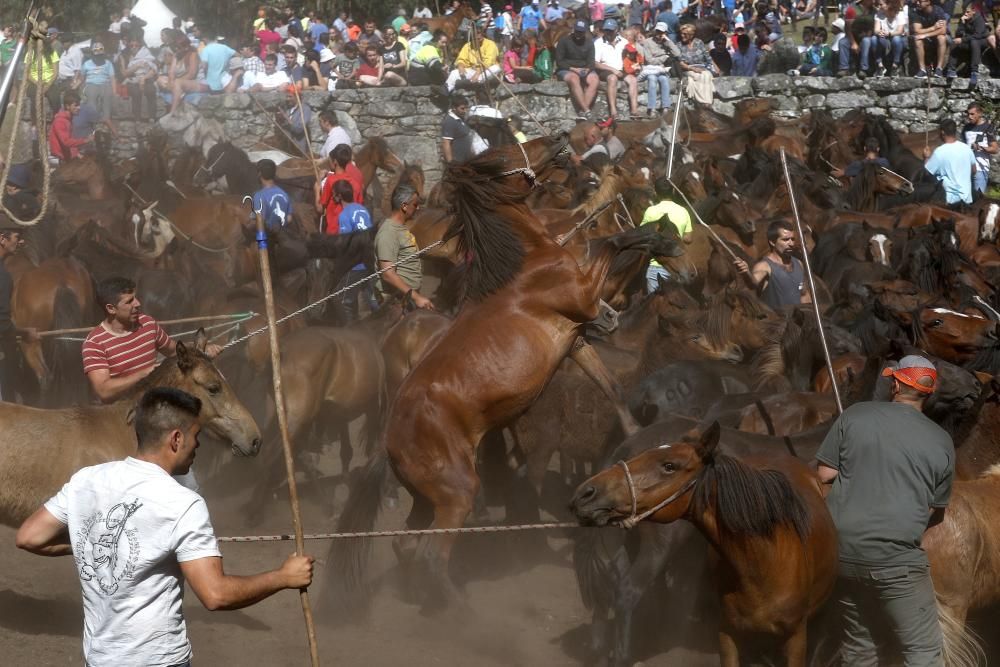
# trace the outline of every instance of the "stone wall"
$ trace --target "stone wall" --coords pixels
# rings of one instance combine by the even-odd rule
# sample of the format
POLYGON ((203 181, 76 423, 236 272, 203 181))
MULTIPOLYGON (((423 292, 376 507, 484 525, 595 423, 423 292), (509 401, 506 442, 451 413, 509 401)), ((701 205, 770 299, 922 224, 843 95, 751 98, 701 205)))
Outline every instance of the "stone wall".
MULTIPOLYGON (((748 97, 763 96, 774 97, 774 116, 793 117, 811 109, 826 108, 836 117, 856 108, 887 116, 891 124, 900 131, 921 132, 932 128, 942 115, 949 114, 958 119, 973 95, 966 79, 954 79, 950 87, 938 82, 909 78, 872 78, 790 77, 779 73, 755 78, 721 78, 716 80, 717 97, 714 106, 719 112, 732 113, 735 102, 748 97)), ((431 87, 344 90, 332 93, 304 92, 302 101, 316 111, 326 107, 336 111, 344 128, 360 143, 366 137, 381 135, 402 159, 422 162, 430 184, 440 178, 438 139, 442 112, 431 101, 431 87)), ((526 108, 549 132, 573 127, 575 115, 564 83, 552 81, 532 85, 520 84, 496 90, 499 107, 504 113, 518 113, 526 119, 525 131, 530 136, 539 132, 537 125, 527 116, 526 108)), ((256 104, 247 93, 202 97, 196 104, 204 115, 221 121, 229 138, 246 149, 276 130, 261 109, 288 102, 276 93, 256 94, 256 104)), ((126 120, 129 105, 122 99, 114 112, 120 112, 118 152, 123 155, 133 154, 136 147, 135 133, 149 128, 126 120)), ((979 83, 978 96, 1000 101, 1000 80, 985 80, 979 83)), ((323 142, 315 114, 310 128, 313 142, 323 142)), ((598 115, 607 112, 602 93, 595 109, 598 115)), ((645 109, 645 84, 641 84, 640 107, 645 109)), ((625 98, 621 96, 618 109, 627 109, 625 98)))

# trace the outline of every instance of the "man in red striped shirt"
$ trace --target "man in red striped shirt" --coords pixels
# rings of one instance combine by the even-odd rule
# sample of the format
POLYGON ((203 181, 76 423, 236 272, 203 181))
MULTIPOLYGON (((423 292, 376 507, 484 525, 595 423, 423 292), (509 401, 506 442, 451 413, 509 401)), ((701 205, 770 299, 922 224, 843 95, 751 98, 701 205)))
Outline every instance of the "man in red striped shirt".
MULTIPOLYGON (((115 401, 155 369, 158 352, 168 356, 175 355, 176 343, 150 316, 141 313, 141 303, 135 293, 136 283, 124 277, 111 277, 98 284, 96 296, 105 309, 105 320, 89 333, 83 344, 83 361, 84 371, 96 395, 105 403, 115 401)), ((221 351, 220 347, 211 344, 206 347, 206 353, 212 358, 221 351)))

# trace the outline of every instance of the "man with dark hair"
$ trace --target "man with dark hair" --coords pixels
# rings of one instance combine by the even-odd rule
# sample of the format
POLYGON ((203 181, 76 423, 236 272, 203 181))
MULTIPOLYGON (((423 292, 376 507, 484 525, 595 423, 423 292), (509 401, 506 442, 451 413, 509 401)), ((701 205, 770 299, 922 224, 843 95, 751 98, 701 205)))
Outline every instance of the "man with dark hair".
MULTIPOLYGON (((177 343, 150 317, 141 312, 141 303, 135 294, 136 284, 128 278, 113 276, 98 283, 96 297, 105 314, 105 319, 87 335, 82 350, 84 372, 94 392, 103 403, 114 402, 153 371, 158 352, 171 357, 175 352, 177 343)), ((205 353, 213 357, 222 350, 219 346, 210 343, 205 353)))
POLYGON ((777 220, 770 223, 767 230, 767 237, 770 249, 768 253, 750 269, 744 260, 738 258, 734 263, 738 270, 757 291, 762 300, 773 309, 777 310, 787 307, 811 302, 811 297, 804 279, 804 268, 801 262, 793 255, 796 243, 796 234, 791 224, 785 220, 777 220))
POLYGON ((469 99, 465 95, 455 93, 450 97, 450 108, 442 120, 441 133, 441 149, 442 157, 445 163, 458 162, 465 162, 488 148, 484 140, 465 121, 470 105, 469 99))
POLYGON ((891 168, 889 161, 885 158, 880 156, 880 145, 877 137, 869 137, 865 140, 864 147, 865 154, 862 159, 853 161, 847 165, 842 171, 835 169, 831 172, 834 177, 842 177, 853 178, 861 174, 866 164, 873 163, 886 168, 891 168))
POLYGON ((364 183, 362 174, 352 162, 353 153, 351 147, 346 144, 338 144, 329 155, 329 165, 331 170, 324 178, 321 184, 317 184, 315 191, 315 204, 317 212, 325 213, 325 233, 331 235, 339 234, 339 216, 343 209, 342 204, 335 199, 333 189, 334 185, 337 181, 346 180, 351 183, 357 203, 363 204, 364 183))
POLYGON ((579 19, 574 25, 574 30, 560 39, 556 46, 555 58, 557 67, 556 76, 566 84, 570 92, 571 99, 580 117, 588 121, 590 113, 595 101, 600 81, 595 66, 595 49, 593 40, 589 37, 587 23, 579 19))
POLYGON ((391 213, 380 225, 375 238, 375 258, 379 269, 384 271, 378 280, 377 286, 383 296, 393 293, 400 295, 409 294, 418 308, 435 310, 431 301, 419 292, 422 281, 422 267, 418 260, 405 261, 417 252, 417 244, 409 226, 420 206, 419 197, 415 190, 408 185, 399 185, 391 195, 391 213), (399 264, 392 268, 393 263, 399 264))
POLYGON ((969 145, 957 140, 957 126, 954 120, 946 119, 939 124, 939 132, 942 142, 932 153, 929 147, 924 146, 925 169, 940 180, 945 191, 948 206, 956 210, 962 210, 973 201, 972 181, 977 169, 976 157, 969 145))
POLYGON ((256 603, 281 590, 306 588, 312 581, 313 557, 290 555, 280 568, 253 576, 226 575, 205 501, 195 492, 180 485, 173 477, 189 473, 199 443, 201 400, 173 388, 154 388, 142 395, 134 417, 139 450, 133 457, 81 469, 19 528, 16 538, 17 547, 44 556, 74 555, 84 601, 83 654, 87 665, 141 665, 152 667, 190 665, 192 651, 182 611, 184 582, 189 585, 209 611, 242 608, 256 603))
MULTIPOLYGON (((373 228, 371 216, 368 210, 362 205, 354 201, 353 186, 349 180, 339 180, 334 185, 333 190, 334 198, 340 202, 342 209, 338 219, 339 234, 344 235, 365 231, 373 228)), ((346 292, 343 296, 342 303, 350 319, 355 320, 359 317, 359 305, 358 296, 360 291, 371 313, 378 308, 370 282, 357 289, 346 292)), ((352 267, 337 289, 350 284, 368 275, 365 263, 360 263, 352 267)))
POLYGON ((931 361, 911 354, 883 371, 883 376, 891 379, 891 401, 861 402, 848 407, 832 426, 817 454, 817 475, 822 483, 832 485, 825 499, 838 531, 840 590, 839 605, 844 618, 845 639, 840 651, 842 665, 874 666, 880 662, 872 627, 890 627, 901 647, 905 666, 943 665, 941 632, 927 555, 920 547, 924 531, 942 520, 950 498, 955 460, 952 436, 923 414, 924 401, 935 391, 937 373, 931 361))
POLYGON ((983 15, 975 4, 970 2, 964 9, 956 30, 949 55, 946 77, 953 78, 957 77, 956 69, 959 57, 968 53, 969 59, 969 75, 970 87, 978 84, 978 68, 982 61, 981 55, 988 45, 987 40, 991 31, 983 15))
POLYGON ((49 151, 59 160, 64 161, 79 157, 79 148, 94 140, 93 134, 83 138, 73 138, 72 133, 72 118, 80 111, 81 99, 77 92, 70 90, 63 95, 63 108, 54 116, 49 135, 49 151))
POLYGON ((16 338, 19 335, 30 341, 38 341, 37 331, 32 328, 19 328, 13 323, 11 313, 11 300, 14 284, 13 278, 5 267, 4 259, 17 253, 24 243, 21 234, 22 228, 12 221, 4 214, 0 212, 0 401, 15 402, 15 385, 17 362, 20 356, 16 338))
POLYGON ((256 165, 261 187, 253 196, 252 204, 253 210, 261 215, 266 229, 270 231, 276 231, 286 226, 291 220, 292 209, 289 195, 280 187, 275 184, 276 172, 276 165, 271 159, 261 159, 256 165))
POLYGON ((934 76, 941 77, 943 68, 948 57, 948 52, 951 41, 949 29, 950 16, 938 5, 931 0, 916 0, 916 11, 911 13, 911 34, 913 54, 919 68, 915 75, 916 78, 926 78, 928 74, 926 56, 926 52, 928 45, 936 46, 936 65, 930 73, 934 76))
POLYGON ((973 102, 968 105, 966 113, 967 122, 962 129, 962 137, 967 145, 972 149, 976 158, 977 166, 974 181, 974 188, 979 194, 984 194, 988 187, 988 180, 990 169, 991 156, 1000 153, 1000 144, 998 144, 994 126, 984 118, 982 108, 978 102, 973 102))
POLYGON ((327 160, 333 149, 342 144, 351 146, 352 142, 349 134, 341 127, 335 111, 327 109, 323 111, 319 114, 319 121, 320 127, 326 137, 319 153, 322 158, 327 160))

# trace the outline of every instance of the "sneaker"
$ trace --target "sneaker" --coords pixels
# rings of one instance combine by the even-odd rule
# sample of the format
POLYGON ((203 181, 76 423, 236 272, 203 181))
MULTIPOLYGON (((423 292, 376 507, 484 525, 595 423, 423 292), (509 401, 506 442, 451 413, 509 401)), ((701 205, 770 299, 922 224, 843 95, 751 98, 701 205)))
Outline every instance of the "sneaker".
MULTIPOLYGON (((944 76, 949 79, 953 79, 957 77, 957 74, 954 68, 948 68, 944 76)), ((936 75, 940 76, 940 69, 936 69, 936 75)))
POLYGON ((928 77, 928 73, 925 69, 921 69, 916 73, 914 78, 921 79, 929 78, 928 77))
POLYGON ((877 78, 881 78, 885 77, 887 73, 887 69, 883 65, 879 65, 876 70, 874 76, 877 78))
POLYGON ((797 69, 789 69, 786 73, 788 76, 793 77, 798 76, 801 72, 797 69))
POLYGON ((942 69, 939 67, 934 69, 933 76, 939 78, 941 78, 943 75, 942 69))
POLYGON ((860 80, 864 80, 868 77, 867 73, 863 70, 859 70, 857 74, 857 78, 860 80))
POLYGON ((843 78, 849 76, 849 71, 847 70, 839 70, 836 75, 837 78, 843 78))

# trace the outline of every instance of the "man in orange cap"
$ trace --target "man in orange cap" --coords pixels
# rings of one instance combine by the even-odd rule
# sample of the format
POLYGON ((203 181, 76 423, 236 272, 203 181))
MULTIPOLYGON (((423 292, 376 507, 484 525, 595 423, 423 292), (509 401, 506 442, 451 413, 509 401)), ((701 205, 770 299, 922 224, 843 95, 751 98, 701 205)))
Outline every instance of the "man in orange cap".
POLYGON ((925 529, 941 521, 950 497, 955 455, 951 436, 923 414, 924 403, 937 387, 937 373, 933 364, 922 356, 908 355, 882 372, 892 383, 890 402, 860 402, 851 406, 836 420, 816 455, 820 481, 832 485, 826 501, 839 533, 840 593, 839 605, 844 617, 845 634, 840 664, 864 667, 878 665, 878 639, 872 628, 889 627, 895 633, 906 667, 942 665, 942 638, 927 557, 920 544, 925 529))

